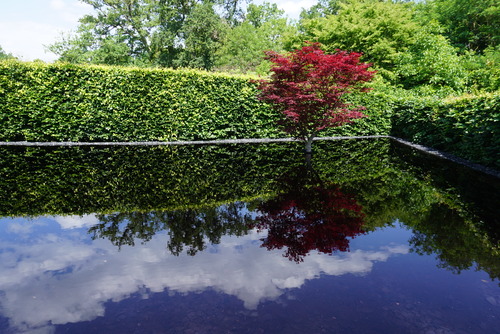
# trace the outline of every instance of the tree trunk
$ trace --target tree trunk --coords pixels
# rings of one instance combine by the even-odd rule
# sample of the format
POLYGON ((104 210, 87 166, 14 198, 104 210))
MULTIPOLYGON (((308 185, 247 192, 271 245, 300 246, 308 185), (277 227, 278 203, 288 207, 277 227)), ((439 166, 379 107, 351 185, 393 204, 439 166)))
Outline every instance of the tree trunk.
POLYGON ((309 136, 311 137, 307 137, 305 141, 305 153, 308 154, 312 154, 312 144, 314 137, 315 136, 309 136))

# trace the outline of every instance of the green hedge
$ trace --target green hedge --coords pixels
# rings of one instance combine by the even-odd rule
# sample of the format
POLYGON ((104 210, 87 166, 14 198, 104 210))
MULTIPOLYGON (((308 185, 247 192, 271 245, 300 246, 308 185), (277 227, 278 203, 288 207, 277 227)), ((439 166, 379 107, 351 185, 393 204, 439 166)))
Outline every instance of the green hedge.
POLYGON ((500 93, 475 96, 464 96, 457 98, 440 100, 433 98, 421 98, 405 99, 396 104, 393 116, 393 135, 402 137, 414 142, 433 147, 485 165, 500 169, 500 93))
MULTIPOLYGON (((31 63, 11 61, 0 62, 0 141, 153 141, 192 140, 277 137, 287 136, 276 128, 277 115, 270 107, 256 98, 257 94, 256 84, 251 81, 257 77, 239 76, 193 70, 150 69, 124 67, 31 63)), ((373 94, 368 98, 354 98, 356 103, 368 105, 370 118, 340 129, 332 129, 323 135, 336 135, 387 134, 390 118, 384 113, 383 100, 373 94)))
POLYGON ((192 70, 148 69, 138 68, 26 63, 9 61, 0 63, 0 140, 9 141, 23 140, 30 141, 113 141, 184 140, 253 137, 276 137, 281 135, 274 126, 273 115, 268 106, 256 99, 256 85, 249 83, 249 77, 225 75, 192 70))

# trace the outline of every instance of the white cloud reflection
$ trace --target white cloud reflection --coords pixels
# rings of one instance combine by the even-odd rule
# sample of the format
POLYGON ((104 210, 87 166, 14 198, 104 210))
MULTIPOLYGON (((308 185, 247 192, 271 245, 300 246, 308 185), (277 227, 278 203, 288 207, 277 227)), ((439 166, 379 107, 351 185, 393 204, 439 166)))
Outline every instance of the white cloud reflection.
MULTIPOLYGON (((97 240, 90 243, 82 236, 75 238, 73 229, 71 237, 46 234, 32 244, 19 244, 3 240, 0 245, 0 303, 3 316, 9 318, 10 324, 20 332, 31 333, 51 333, 53 329, 49 324, 61 324, 91 320, 104 314, 104 303, 110 300, 119 301, 146 288, 153 292, 161 292, 167 289, 172 292, 185 293, 202 291, 209 288, 239 298, 247 309, 255 309, 263 300, 275 300, 288 289, 301 287, 305 281, 317 278, 320 274, 335 275, 352 274, 361 275, 369 273, 376 261, 386 261, 391 255, 408 253, 408 248, 404 246, 382 248, 376 251, 356 251, 331 256, 315 253, 310 255, 299 265, 282 256, 282 251, 269 251, 259 246, 262 235, 255 232, 243 237, 222 237, 222 243, 192 257, 185 255, 176 257, 169 254, 165 248, 166 234, 156 235, 148 244, 122 248, 120 252, 106 240, 97 240)), ((55 218, 62 228, 73 228, 77 226, 88 226, 85 222, 93 219, 85 216, 80 225, 75 222, 75 217, 55 218)), ((84 228, 80 233, 87 234, 84 228)))
POLYGON ((60 225, 62 229, 70 229, 86 227, 90 227, 100 222, 94 214, 78 216, 77 215, 57 216, 53 217, 56 222, 60 225))

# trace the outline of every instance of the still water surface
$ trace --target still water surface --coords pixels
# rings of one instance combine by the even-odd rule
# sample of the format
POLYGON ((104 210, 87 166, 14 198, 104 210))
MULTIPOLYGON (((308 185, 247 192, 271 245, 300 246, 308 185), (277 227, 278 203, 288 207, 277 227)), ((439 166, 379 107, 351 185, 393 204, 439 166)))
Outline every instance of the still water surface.
POLYGON ((317 142, 312 160, 306 161, 297 143, 278 144, 166 147, 0 148, 0 333, 500 333, 500 312, 499 179, 435 158, 386 139, 317 142))

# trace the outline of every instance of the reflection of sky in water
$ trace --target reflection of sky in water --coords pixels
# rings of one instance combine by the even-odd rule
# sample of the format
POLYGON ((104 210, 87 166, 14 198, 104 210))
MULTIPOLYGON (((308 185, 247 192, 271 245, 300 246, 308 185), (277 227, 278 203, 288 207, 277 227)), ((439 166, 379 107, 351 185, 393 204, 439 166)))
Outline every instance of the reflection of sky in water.
POLYGON ((91 320, 105 313, 104 303, 109 300, 120 301, 145 288, 152 292, 170 291, 183 293, 203 291, 208 288, 235 296, 243 302, 246 309, 255 309, 263 300, 274 300, 289 289, 301 287, 307 280, 316 279, 323 273, 329 275, 341 275, 348 274, 363 275, 371 271, 375 262, 384 261, 396 254, 408 253, 408 247, 402 245, 408 237, 406 232, 398 241, 368 250, 363 250, 353 247, 351 252, 331 256, 315 253, 310 254, 300 265, 283 257, 281 250, 270 252, 260 247, 262 235, 255 232, 243 237, 223 237, 220 244, 211 246, 193 257, 183 255, 176 257, 169 254, 165 247, 166 234, 157 234, 148 244, 132 247, 124 247, 119 251, 106 240, 89 241, 86 228, 96 222, 96 218, 92 215, 79 218, 74 216, 31 219, 1 219, 0 283, 2 312, 9 320, 11 325, 24 331, 41 330, 50 323, 54 325, 91 320))
MULTIPOLYGON (((437 269, 433 258, 408 254, 407 241, 413 233, 398 225, 356 237, 350 243, 351 252, 328 255, 311 252, 300 265, 283 257, 283 250, 270 251, 260 246, 263 235, 254 231, 243 237, 222 237, 220 244, 208 246, 206 250, 193 257, 183 254, 177 257, 170 254, 166 248, 167 233, 159 233, 144 245, 138 242, 135 247, 122 247, 120 251, 107 240, 100 239, 92 241, 86 229, 98 221, 94 215, 81 217, 69 216, 44 217, 33 219, 0 219, 0 294, 1 316, 8 319, 11 328, 8 333, 56 333, 57 326, 101 319, 111 306, 108 302, 132 303, 134 310, 138 297, 154 299, 158 292, 167 291, 169 296, 176 295, 191 301, 188 297, 211 291, 240 300, 244 307, 241 311, 259 314, 250 318, 258 319, 274 309, 282 319, 321 319, 326 322, 325 314, 335 314, 327 319, 332 322, 344 316, 355 327, 337 327, 340 332, 364 333, 373 326, 373 333, 392 333, 385 322, 399 321, 415 331, 447 329, 446 324, 460 323, 457 328, 466 328, 465 333, 481 333, 500 322, 494 315, 500 308, 490 304, 496 290, 479 290, 487 285, 485 273, 470 272, 457 276, 447 271, 437 269), (301 299, 294 309, 283 305, 283 301, 301 299), (369 323, 360 327, 360 321, 369 323)), ((204 308, 203 304, 198 305, 186 304, 189 309, 204 308)), ((166 316, 158 312, 155 316, 166 316)))

